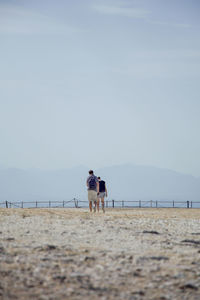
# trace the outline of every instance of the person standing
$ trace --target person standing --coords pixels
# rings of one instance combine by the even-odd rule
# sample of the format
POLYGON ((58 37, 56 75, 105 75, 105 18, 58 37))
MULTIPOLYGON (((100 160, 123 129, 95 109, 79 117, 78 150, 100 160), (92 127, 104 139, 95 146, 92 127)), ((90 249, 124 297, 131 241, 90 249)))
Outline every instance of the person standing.
POLYGON ((98 179, 94 174, 93 170, 90 170, 89 173, 89 175, 87 179, 86 183, 88 190, 88 196, 89 206, 90 212, 92 212, 93 204, 94 206, 94 212, 96 212, 97 200, 97 193, 99 193, 99 183, 98 179))
POLYGON ((105 181, 101 180, 100 176, 99 178, 98 176, 99 184, 99 193, 97 195, 97 209, 99 213, 99 203, 101 199, 101 204, 103 212, 105 213, 105 211, 104 198, 107 197, 107 190, 105 181))

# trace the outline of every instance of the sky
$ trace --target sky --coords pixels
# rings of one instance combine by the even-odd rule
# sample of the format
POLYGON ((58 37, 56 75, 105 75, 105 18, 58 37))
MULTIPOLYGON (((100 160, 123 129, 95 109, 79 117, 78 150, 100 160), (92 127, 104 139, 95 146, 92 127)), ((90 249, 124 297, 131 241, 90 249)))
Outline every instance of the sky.
POLYGON ((53 169, 66 168, 83 165, 93 169, 108 166, 128 163, 153 166, 170 169, 200 177, 200 140, 199 136, 200 120, 200 0, 73 0, 0 0, 0 165, 8 167, 53 169))

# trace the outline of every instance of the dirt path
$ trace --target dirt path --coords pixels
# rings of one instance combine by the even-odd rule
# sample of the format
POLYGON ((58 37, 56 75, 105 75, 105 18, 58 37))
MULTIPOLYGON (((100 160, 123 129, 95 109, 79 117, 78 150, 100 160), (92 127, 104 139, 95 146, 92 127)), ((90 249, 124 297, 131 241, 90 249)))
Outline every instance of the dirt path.
POLYGON ((169 299, 200 299, 200 209, 149 209, 132 209, 126 210, 118 209, 108 209, 106 213, 90 214, 84 209, 0 209, 0 299, 38 299, 42 300, 83 299, 158 299, 162 300, 169 299))

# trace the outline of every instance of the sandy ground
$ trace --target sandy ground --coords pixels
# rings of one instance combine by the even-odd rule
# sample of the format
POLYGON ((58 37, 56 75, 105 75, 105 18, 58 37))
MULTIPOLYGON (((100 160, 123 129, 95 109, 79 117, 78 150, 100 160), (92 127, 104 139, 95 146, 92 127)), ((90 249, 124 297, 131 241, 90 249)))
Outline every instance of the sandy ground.
POLYGON ((0 209, 0 299, 38 299, 42 300, 83 299, 158 299, 162 300, 169 299, 200 299, 200 209, 140 209, 109 209, 105 213, 91 214, 85 209, 0 209))

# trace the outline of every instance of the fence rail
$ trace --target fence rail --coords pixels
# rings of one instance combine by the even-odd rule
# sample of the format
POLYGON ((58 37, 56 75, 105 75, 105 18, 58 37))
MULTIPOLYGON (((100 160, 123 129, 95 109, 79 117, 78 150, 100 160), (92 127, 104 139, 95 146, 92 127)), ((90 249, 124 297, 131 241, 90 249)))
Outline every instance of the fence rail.
MULTIPOLYGON (((113 200, 105 200, 105 207, 108 208, 200 208, 200 201, 172 201, 152 200, 146 201, 136 200, 132 201, 128 200, 117 200, 111 199, 113 200)), ((88 201, 87 201, 74 198, 70 200, 56 201, 20 201, 12 202, 8 201, 0 202, 0 208, 84 208, 88 207, 88 201)))

